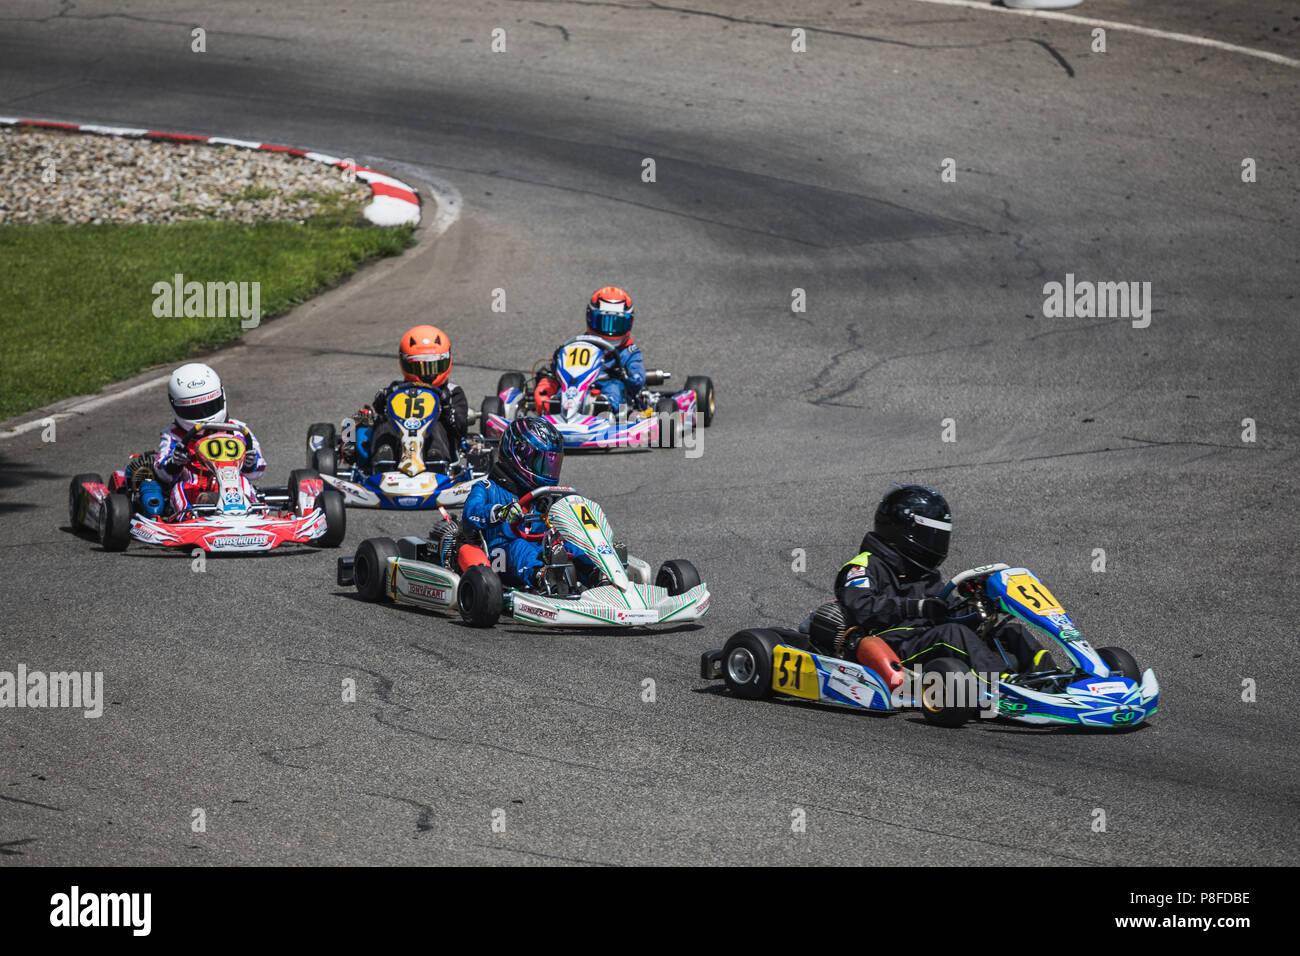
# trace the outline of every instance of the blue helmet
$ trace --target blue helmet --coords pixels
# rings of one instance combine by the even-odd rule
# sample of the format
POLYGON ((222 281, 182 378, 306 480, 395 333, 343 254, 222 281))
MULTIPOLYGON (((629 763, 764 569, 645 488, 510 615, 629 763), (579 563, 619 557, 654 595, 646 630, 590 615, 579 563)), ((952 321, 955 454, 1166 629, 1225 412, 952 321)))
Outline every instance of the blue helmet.
POLYGON ((513 420, 502 435, 497 457, 497 464, 513 482, 525 491, 557 483, 563 459, 564 445, 562 435, 547 421, 539 416, 513 420))

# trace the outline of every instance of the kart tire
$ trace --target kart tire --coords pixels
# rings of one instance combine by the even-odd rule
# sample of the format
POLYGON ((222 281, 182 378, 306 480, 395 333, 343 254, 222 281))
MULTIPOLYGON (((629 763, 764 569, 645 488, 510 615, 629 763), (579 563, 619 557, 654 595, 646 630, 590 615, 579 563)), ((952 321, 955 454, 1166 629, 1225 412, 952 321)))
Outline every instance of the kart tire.
POLYGON ((674 448, 678 443, 678 434, 680 430, 680 420, 676 403, 672 398, 660 398, 656 405, 655 412, 660 424, 659 431, 659 448, 674 448))
POLYGON ((85 530, 83 522, 84 517, 82 485, 91 483, 104 484, 102 477, 96 473, 84 473, 76 476, 72 479, 69 488, 69 498, 68 503, 70 528, 79 533, 85 530))
POLYGON ((356 551, 353 568, 353 582, 358 594, 362 599, 373 602, 386 602, 392 600, 388 586, 389 576, 388 571, 389 559, 399 557, 395 542, 388 538, 371 538, 363 540, 356 551))
POLYGON ((512 388, 519 389, 522 393, 526 380, 525 376, 522 372, 515 371, 502 374, 499 378, 496 391, 496 395, 499 397, 501 393, 512 388))
POLYGON ((503 594, 500 578, 490 566, 472 565, 462 575, 458 586, 457 603, 462 619, 473 628, 489 628, 496 624, 502 612, 503 594))
POLYGON ((505 418, 505 407, 503 401, 497 396, 489 396, 483 399, 480 410, 479 426, 480 434, 485 437, 491 437, 487 429, 488 415, 494 415, 505 418))
POLYGON ((755 700, 771 697, 773 648, 779 642, 769 630, 744 630, 737 633, 727 640, 722 652, 722 672, 725 685, 733 694, 744 699, 755 700))
POLYGON ((132 515, 131 500, 128 495, 120 493, 112 493, 104 501, 104 508, 100 528, 100 542, 105 551, 125 551, 130 541, 130 528, 132 515))
POLYGON ((656 586, 664 588, 670 595, 674 596, 682 594, 701 584, 701 579, 697 570, 690 561, 684 559, 666 560, 659 568, 655 581, 656 586))
POLYGON ((322 475, 337 476, 337 451, 331 446, 325 446, 312 453, 311 468, 322 475))
POLYGON ((1136 661, 1129 652, 1119 647, 1112 646, 1098 649, 1097 654, 1112 671, 1118 671, 1125 677, 1137 682, 1141 682, 1141 671, 1136 661))
POLYGON ((710 377, 705 376, 691 376, 686 380, 685 389, 694 390, 697 397, 697 414, 700 418, 701 423, 706 427, 710 426, 714 416, 716 403, 713 384, 710 377))
POLYGON ((314 546, 331 548, 338 547, 343 541, 346 534, 346 510, 342 493, 336 489, 327 487, 315 501, 315 507, 324 511, 326 520, 326 532, 311 542, 314 546))
POLYGON ((320 474, 314 469, 308 469, 296 469, 291 471, 287 485, 287 492, 290 503, 295 514, 299 514, 298 507, 300 482, 308 480, 320 480, 320 474))
POLYGON ((951 657, 940 657, 928 661, 923 665, 922 678, 921 709, 926 721, 944 727, 958 727, 977 716, 979 708, 975 706, 957 706, 943 697, 943 687, 935 688, 940 692, 934 695, 926 680, 932 674, 939 675, 939 679, 948 674, 967 675, 973 688, 977 679, 968 664, 951 657))
POLYGON ((320 449, 336 449, 336 429, 332 423, 315 423, 309 427, 307 434, 307 467, 321 470, 315 465, 312 444, 312 439, 318 437, 322 439, 320 445, 320 449))

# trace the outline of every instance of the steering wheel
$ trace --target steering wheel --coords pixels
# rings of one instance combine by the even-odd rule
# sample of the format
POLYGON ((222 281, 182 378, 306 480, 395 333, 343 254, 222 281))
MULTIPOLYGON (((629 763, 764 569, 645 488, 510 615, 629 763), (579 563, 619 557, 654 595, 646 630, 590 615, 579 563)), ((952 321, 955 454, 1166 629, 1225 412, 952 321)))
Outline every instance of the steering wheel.
POLYGON ((970 569, 957 574, 945 586, 941 592, 941 598, 948 599, 955 591, 958 601, 952 608, 971 607, 968 613, 958 616, 949 616, 947 620, 951 623, 969 623, 981 617, 979 608, 981 599, 985 596, 985 587, 988 578, 998 571, 1006 569, 1008 565, 999 563, 970 569))
POLYGON ((521 539, 534 542, 543 540, 546 531, 536 532, 526 530, 525 525, 533 520, 541 517, 554 501, 578 493, 572 487, 562 486, 542 486, 527 493, 518 499, 517 504, 524 513, 508 525, 513 533, 521 539), (539 502, 546 506, 541 510, 534 506, 539 502))

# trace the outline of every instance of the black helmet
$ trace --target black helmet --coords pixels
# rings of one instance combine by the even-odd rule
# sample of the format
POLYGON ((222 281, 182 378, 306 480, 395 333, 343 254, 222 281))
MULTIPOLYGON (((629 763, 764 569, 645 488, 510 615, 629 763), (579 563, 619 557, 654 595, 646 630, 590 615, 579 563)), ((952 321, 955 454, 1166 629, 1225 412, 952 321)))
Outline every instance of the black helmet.
POLYGON ((549 422, 539 416, 513 420, 502 435, 497 455, 497 466, 509 476, 515 488, 509 489, 518 494, 546 485, 554 485, 559 477, 564 451, 563 437, 549 422))
POLYGON ((874 517, 873 533, 907 560, 926 572, 935 572, 947 557, 952 526, 948 503, 938 491, 928 486, 918 485, 905 485, 890 491, 880 502, 874 517))

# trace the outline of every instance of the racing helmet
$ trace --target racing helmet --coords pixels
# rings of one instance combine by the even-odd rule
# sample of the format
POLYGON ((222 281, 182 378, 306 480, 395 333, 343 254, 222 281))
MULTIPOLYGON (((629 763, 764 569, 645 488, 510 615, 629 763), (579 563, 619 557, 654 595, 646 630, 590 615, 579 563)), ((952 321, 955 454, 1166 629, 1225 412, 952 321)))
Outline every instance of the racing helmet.
POLYGON ((564 450, 563 438, 553 425, 540 416, 513 420, 502 435, 497 456, 497 463, 512 480, 526 491, 557 483, 560 474, 564 450))
POLYGON ((606 286, 593 293, 587 305, 586 314, 587 328, 591 333, 605 338, 622 342, 629 336, 633 325, 634 311, 630 297, 623 289, 612 286, 606 286))
POLYGON ((176 423, 184 432, 200 424, 223 422, 227 420, 226 398, 220 377, 210 366, 200 363, 188 363, 173 371, 168 383, 168 395, 176 423))
POLYGON ((442 330, 431 325, 419 325, 408 330, 402 337, 399 348, 399 358, 404 378, 407 382, 421 383, 435 387, 442 387, 448 380, 452 362, 449 338, 442 330))
POLYGON ((934 488, 922 485, 906 485, 895 488, 882 499, 875 513, 873 528, 875 535, 924 572, 934 572, 947 557, 952 526, 950 510, 945 498, 934 488))

